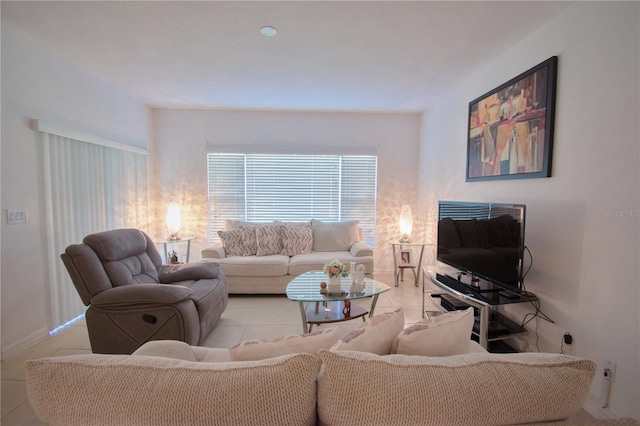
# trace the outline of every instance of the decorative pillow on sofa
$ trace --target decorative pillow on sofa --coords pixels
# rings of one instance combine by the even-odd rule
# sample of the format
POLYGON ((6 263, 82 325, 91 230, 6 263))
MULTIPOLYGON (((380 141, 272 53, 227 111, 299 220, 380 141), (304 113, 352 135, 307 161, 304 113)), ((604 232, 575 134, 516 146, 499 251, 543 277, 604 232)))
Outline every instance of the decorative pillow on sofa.
POLYGON ((368 319, 364 324, 344 337, 331 347, 331 351, 347 350, 368 352, 380 355, 389 354, 395 337, 401 332, 404 326, 404 315, 402 307, 393 312, 381 314, 368 319))
POLYGON ((473 307, 468 309, 451 312, 421 321, 401 331, 394 340, 390 352, 394 354, 433 356, 447 356, 461 354, 467 352, 474 322, 473 307))
POLYGON ((313 245, 313 232, 311 226, 294 226, 284 225, 281 229, 281 237, 283 249, 281 254, 288 256, 293 256, 299 254, 311 253, 313 245))
POLYGON ((242 234, 242 236, 244 247, 244 256, 251 256, 257 254, 257 240, 256 231, 257 225, 243 225, 238 228, 242 234))
POLYGON ((348 251, 353 243, 358 242, 360 239, 358 228, 359 221, 338 222, 328 223, 313 219, 311 222, 313 231, 313 252, 348 251))
POLYGON ((261 225, 256 227, 256 236, 257 248, 256 255, 263 256, 277 254, 281 254, 282 250, 281 233, 282 224, 273 223, 275 224, 269 224, 261 225))
POLYGON ((318 408, 319 424, 379 424, 395 426, 419 424, 442 425, 478 425, 482 424, 507 425, 548 422, 567 418, 579 410, 588 395, 591 382, 597 366, 595 362, 565 355, 538 353, 504 354, 476 353, 443 357, 430 357, 399 355, 378 356, 364 352, 344 351, 333 352, 323 350, 318 353, 324 364, 318 379, 318 408), (367 380, 353 380, 364 376, 367 380))
POLYGON ((234 230, 228 231, 219 231, 217 232, 223 245, 225 252, 226 257, 234 256, 243 256, 245 249, 244 245, 241 231, 238 229, 234 230))
POLYGON ((232 361, 249 361, 258 360, 276 357, 283 355, 299 353, 306 353, 317 355, 318 351, 322 349, 328 349, 338 341, 340 334, 339 329, 335 327, 333 328, 320 330, 312 333, 300 335, 288 335, 269 340, 253 340, 243 342, 229 349, 230 357, 232 361))

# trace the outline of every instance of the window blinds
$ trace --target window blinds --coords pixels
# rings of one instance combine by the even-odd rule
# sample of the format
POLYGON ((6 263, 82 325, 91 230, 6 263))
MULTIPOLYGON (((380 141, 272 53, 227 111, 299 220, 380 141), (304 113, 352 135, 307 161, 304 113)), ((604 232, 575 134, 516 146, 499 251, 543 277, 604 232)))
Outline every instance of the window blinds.
POLYGON ((330 222, 350 220, 359 220, 364 232, 364 239, 372 246, 375 242, 375 228, 377 156, 303 155, 241 154, 211 154, 207 156, 208 176, 209 241, 218 241, 217 231, 223 229, 225 219, 245 220, 250 222, 293 221, 306 221, 314 219, 330 222))
POLYGON ((87 234, 123 227, 133 227, 146 230, 148 226, 147 182, 147 157, 143 154, 81 141, 45 132, 39 134, 43 143, 45 205, 47 224, 47 246, 49 273, 49 291, 51 312, 50 325, 54 329, 83 313, 85 309, 59 257, 69 244, 78 244, 87 234))

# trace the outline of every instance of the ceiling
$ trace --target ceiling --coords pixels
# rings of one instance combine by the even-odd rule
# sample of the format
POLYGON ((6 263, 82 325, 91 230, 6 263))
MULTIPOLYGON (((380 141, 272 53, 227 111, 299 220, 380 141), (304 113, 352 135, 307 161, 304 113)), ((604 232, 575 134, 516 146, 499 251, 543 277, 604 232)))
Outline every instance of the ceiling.
POLYGON ((42 45, 45 49, 153 107, 194 108, 224 108, 383 111, 420 111, 446 89, 510 47, 567 7, 571 2, 523 1, 469 1, 278 1, 75 1, 13 2, 2 0, 2 26, 42 45), (262 36, 260 28, 266 25, 274 26, 279 33, 273 37, 262 36))

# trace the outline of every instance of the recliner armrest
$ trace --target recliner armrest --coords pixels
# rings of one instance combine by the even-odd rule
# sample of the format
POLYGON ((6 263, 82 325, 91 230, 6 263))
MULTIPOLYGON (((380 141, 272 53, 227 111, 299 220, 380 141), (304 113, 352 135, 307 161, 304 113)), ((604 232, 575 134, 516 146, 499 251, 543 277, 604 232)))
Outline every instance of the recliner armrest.
POLYGON ((218 278, 219 274, 219 268, 217 263, 211 262, 201 262, 197 263, 172 265, 160 265, 157 269, 159 276, 159 282, 167 284, 189 280, 212 279, 218 278))
POLYGON ((145 305, 174 304, 187 299, 191 296, 192 290, 184 286, 153 283, 147 284, 143 283, 116 287, 104 291, 95 296, 91 299, 90 304, 96 307, 104 307, 104 308, 140 306, 145 305))
POLYGON ((368 244, 363 241, 361 241, 353 244, 350 248, 350 253, 355 257, 373 256, 373 250, 368 244))

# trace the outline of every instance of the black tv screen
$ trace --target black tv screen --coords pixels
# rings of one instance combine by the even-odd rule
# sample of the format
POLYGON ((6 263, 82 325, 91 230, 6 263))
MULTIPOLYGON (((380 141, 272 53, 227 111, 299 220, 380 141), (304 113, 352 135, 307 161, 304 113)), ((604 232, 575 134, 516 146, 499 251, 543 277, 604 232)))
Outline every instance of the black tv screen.
POLYGON ((487 281, 503 289, 518 293, 522 291, 525 218, 526 206, 522 204, 440 201, 438 212, 437 260, 467 274, 487 281))

